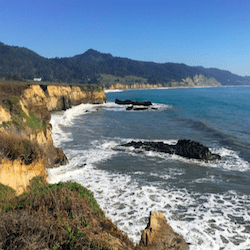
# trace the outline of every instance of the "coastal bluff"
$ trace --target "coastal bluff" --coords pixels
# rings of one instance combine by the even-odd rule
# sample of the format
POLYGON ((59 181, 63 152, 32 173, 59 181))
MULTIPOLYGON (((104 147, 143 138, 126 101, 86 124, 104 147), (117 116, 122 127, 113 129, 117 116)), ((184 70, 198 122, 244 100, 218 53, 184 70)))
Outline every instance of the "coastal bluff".
POLYGON ((51 111, 65 110, 69 107, 83 103, 99 104, 107 101, 104 91, 98 87, 89 89, 85 86, 67 85, 43 85, 29 84, 10 82, 2 82, 0 86, 1 99, 0 110, 0 183, 11 187, 15 190, 17 194, 21 194, 25 189, 33 177, 38 176, 43 176, 47 179, 46 168, 49 168, 67 163, 67 158, 61 149, 57 148, 53 145, 52 134, 52 126, 50 125, 51 111))
POLYGON ((135 245, 123 232, 106 217, 94 198, 93 193, 75 182, 49 184, 46 168, 52 168, 67 163, 67 158, 63 151, 53 145, 52 132, 52 127, 50 123, 51 111, 65 110, 73 106, 83 103, 101 104, 106 101, 105 93, 100 87, 90 88, 85 86, 67 85, 43 85, 9 82, 0 82, 0 209, 0 249, 92 249, 135 250, 172 249, 185 250, 190 248, 183 237, 174 232, 168 224, 164 214, 151 212, 148 225, 142 234, 140 243, 135 245))

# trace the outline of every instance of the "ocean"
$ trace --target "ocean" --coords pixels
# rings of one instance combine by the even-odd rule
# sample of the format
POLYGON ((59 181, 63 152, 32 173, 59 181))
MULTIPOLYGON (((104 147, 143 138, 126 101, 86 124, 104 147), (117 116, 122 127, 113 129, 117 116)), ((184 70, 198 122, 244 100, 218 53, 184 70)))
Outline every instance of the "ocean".
POLYGON ((190 245, 191 250, 199 249, 242 250, 250 249, 250 115, 250 87, 213 87, 209 88, 191 88, 132 90, 118 91, 106 91, 108 103, 100 105, 81 104, 65 111, 61 111, 53 114, 51 121, 53 128, 52 133, 55 146, 62 148, 69 160, 68 165, 48 170, 50 183, 56 183, 60 181, 75 181, 90 189, 106 215, 135 242, 139 242, 142 230, 147 226, 150 211, 162 212, 166 217, 168 222, 177 233, 181 234, 190 245), (163 153, 139 150, 132 147, 124 147, 120 145, 132 141, 160 141, 174 145, 179 139, 188 139, 200 142, 214 153, 221 155, 222 160, 207 162, 163 153), (115 104, 115 98, 123 100, 152 101, 154 109, 139 111, 127 111, 125 106, 115 104))

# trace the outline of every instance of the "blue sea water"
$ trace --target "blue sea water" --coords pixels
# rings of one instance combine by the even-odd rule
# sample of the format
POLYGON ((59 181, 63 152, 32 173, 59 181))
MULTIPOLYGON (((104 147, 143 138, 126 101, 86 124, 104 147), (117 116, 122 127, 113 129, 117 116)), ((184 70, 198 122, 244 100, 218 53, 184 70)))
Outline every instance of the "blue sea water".
POLYGON ((70 180, 76 181, 90 189, 106 214, 110 218, 136 242, 140 240, 141 231, 147 226, 149 211, 163 212, 172 228, 182 235, 190 245, 190 249, 250 249, 250 134, 249 130, 250 120, 250 87, 217 87, 211 88, 162 89, 115 91, 106 93, 108 103, 101 105, 82 104, 64 112, 59 112, 52 115, 53 139, 56 145, 64 150, 69 160, 69 164, 55 169, 48 169, 51 183, 70 180), (222 156, 220 161, 207 162, 187 159, 179 156, 121 147, 121 144, 131 141, 161 141, 172 144, 176 143, 178 139, 189 139, 197 141, 210 148, 211 151, 222 156), (114 103, 116 98, 123 100, 152 101, 155 110, 135 111, 127 111, 125 106, 121 106, 114 103))

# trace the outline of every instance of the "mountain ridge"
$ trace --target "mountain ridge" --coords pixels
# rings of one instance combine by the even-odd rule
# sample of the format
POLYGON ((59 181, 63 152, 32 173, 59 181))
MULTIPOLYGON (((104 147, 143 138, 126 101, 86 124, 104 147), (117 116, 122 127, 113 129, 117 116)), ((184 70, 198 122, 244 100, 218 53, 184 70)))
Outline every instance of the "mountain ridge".
POLYGON ((71 83, 89 83, 101 85, 107 87, 115 83, 128 84, 132 84, 137 82, 141 83, 143 77, 145 84, 157 85, 161 85, 165 87, 178 86, 184 86, 188 85, 186 79, 191 78, 194 84, 194 77, 204 76, 207 80, 207 84, 219 82, 223 85, 235 85, 250 84, 249 78, 236 75, 229 71, 212 68, 205 68, 201 66, 192 67, 182 63, 170 63, 172 62, 162 63, 148 62, 119 57, 115 57, 109 53, 102 53, 94 49, 90 49, 83 53, 72 57, 54 58, 49 59, 41 56, 33 51, 23 47, 13 46, 6 45, 0 42, 0 75, 3 77, 15 75, 25 79, 32 79, 38 77, 42 77, 43 81, 71 83), (129 76, 134 76, 129 80, 120 82, 115 80, 123 79, 129 76), (105 82, 102 75, 111 75, 113 79, 105 77, 105 82))

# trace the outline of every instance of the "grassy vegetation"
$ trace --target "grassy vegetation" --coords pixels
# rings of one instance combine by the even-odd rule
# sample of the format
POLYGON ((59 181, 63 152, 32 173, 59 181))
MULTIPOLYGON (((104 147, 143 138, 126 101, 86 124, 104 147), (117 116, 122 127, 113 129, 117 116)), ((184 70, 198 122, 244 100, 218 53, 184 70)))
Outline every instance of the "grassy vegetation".
POLYGON ((20 159, 25 165, 29 165, 30 164, 36 159, 42 156, 42 152, 40 148, 36 142, 32 142, 17 135, 13 134, 12 135, 4 133, 0 133, 0 160, 4 158, 6 158, 13 161, 13 160, 20 159))
MULTIPOLYGON (((19 129, 25 129, 26 126, 30 128, 31 128, 32 132, 44 130, 46 127, 48 123, 48 118, 50 118, 50 116, 46 117, 46 113, 44 119, 41 119, 37 117, 37 115, 30 111, 28 116, 24 111, 23 111, 19 103, 20 96, 23 92, 28 86, 27 84, 16 82, 0 82, 0 100, 3 107, 10 111, 12 121, 7 122, 3 122, 2 127, 8 127, 12 125, 14 125, 19 129)), ((39 109, 36 113, 40 115, 41 115, 41 111, 39 109)))
POLYGON ((11 127, 9 126, 14 125, 19 129, 25 129, 26 127, 26 126, 30 128, 31 129, 33 133, 37 131, 45 130, 47 125, 49 122, 49 121, 45 119, 41 119, 37 117, 31 112, 30 111, 28 116, 22 109, 18 110, 18 115, 15 115, 11 116, 11 120, 13 120, 8 122, 3 122, 1 126, 6 128, 7 127, 11 127), (25 121, 23 119, 24 117, 25 121))
POLYGON ((27 191, 19 196, 14 196, 14 190, 3 185, 0 185, 0 249, 94 249, 98 250, 103 249, 113 249, 112 237, 120 240, 124 246, 124 249, 134 249, 135 247, 128 237, 121 232, 111 221, 107 219, 89 190, 74 182, 70 182, 54 184, 46 184, 44 178, 38 177, 32 179, 27 191))

